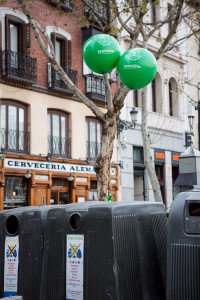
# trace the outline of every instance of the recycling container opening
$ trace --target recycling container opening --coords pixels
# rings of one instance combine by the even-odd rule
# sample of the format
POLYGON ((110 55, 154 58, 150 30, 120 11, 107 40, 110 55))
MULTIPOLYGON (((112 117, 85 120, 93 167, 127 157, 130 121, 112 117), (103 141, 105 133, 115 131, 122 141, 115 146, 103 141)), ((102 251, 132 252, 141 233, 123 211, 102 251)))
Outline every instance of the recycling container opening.
POLYGON ((192 216, 200 216, 200 202, 195 202, 191 203, 190 201, 189 206, 189 215, 192 216))
POLYGON ((82 219, 80 214, 78 213, 74 213, 70 216, 69 220, 70 226, 72 229, 72 230, 76 231, 80 229, 81 227, 82 219))
POLYGON ((12 215, 8 216, 8 217, 6 221, 6 230, 9 235, 13 235, 13 236, 17 234, 19 230, 19 218, 18 220, 17 216, 13 215, 12 215))

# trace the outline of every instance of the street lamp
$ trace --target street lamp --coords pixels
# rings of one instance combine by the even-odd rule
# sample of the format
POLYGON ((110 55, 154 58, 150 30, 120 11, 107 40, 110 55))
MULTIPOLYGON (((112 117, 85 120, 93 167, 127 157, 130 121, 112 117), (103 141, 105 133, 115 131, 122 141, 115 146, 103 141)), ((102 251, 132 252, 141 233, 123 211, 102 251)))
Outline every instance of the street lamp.
POLYGON ((188 118, 189 126, 189 130, 190 134, 194 135, 193 130, 193 125, 195 114, 195 107, 193 105, 189 105, 191 106, 188 106, 187 110, 188 118))
POLYGON ((132 108, 131 112, 130 110, 131 120, 131 124, 127 122, 120 119, 118 120, 117 125, 117 135, 119 135, 123 130, 134 129, 137 122, 138 112, 139 111, 135 108, 132 108))
POLYGON ((185 131, 185 146, 186 148, 192 145, 193 143, 193 138, 194 134, 193 129, 193 125, 195 114, 195 106, 191 105, 189 107, 188 105, 187 111, 189 127, 189 131, 185 131))

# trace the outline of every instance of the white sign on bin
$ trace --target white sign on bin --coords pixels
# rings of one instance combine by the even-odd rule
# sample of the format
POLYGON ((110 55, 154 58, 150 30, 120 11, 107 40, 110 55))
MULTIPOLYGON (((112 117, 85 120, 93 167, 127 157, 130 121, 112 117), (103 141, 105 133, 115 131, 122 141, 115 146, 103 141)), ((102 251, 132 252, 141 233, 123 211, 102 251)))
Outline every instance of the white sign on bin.
POLYGON ((66 255, 66 300, 83 300, 83 283, 84 255, 84 235, 67 235, 67 241, 66 246, 67 244, 66 255))
POLYGON ((17 295, 18 275, 19 252, 19 238, 20 237, 17 236, 13 237, 6 237, 5 242, 4 269, 4 297, 14 296, 17 295))

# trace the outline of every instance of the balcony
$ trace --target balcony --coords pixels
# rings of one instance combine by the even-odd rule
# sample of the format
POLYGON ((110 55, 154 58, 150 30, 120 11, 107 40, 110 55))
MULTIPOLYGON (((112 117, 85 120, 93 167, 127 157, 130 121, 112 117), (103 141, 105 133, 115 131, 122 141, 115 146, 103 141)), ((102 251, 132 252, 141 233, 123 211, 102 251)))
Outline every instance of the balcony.
POLYGON ((85 13, 86 17, 90 20, 95 20, 95 16, 97 16, 104 25, 108 24, 109 18, 109 13, 108 15, 109 7, 109 1, 107 0, 102 0, 96 1, 92 0, 88 0, 85 2, 89 5, 85 5, 85 13))
POLYGON ((63 9, 70 11, 72 11, 74 7, 73 2, 74 1, 68 0, 48 0, 47 2, 53 5, 61 7, 63 9))
MULTIPOLYGON (((68 88, 60 77, 52 67, 49 63, 48 65, 48 88, 59 91, 69 93, 71 93, 70 89, 68 88)), ((62 68, 69 77, 74 84, 78 83, 77 82, 77 71, 75 71, 71 69, 64 67, 62 68)))
POLYGON ((0 148, 4 150, 4 151, 20 153, 29 153, 30 149, 29 144, 30 146, 30 134, 31 133, 22 131, 14 130, 0 129, 0 148))
POLYGON ((90 75, 85 75, 86 85, 86 92, 85 92, 87 97, 92 100, 103 101, 105 100, 105 87, 104 80, 102 77, 92 74, 88 74, 90 75))
POLYGON ((101 150, 101 143, 86 141, 86 155, 87 159, 91 160, 92 161, 96 160, 96 159, 98 156, 101 150))
POLYGON ((28 84, 32 84, 36 83, 37 79, 37 60, 34 58, 12 51, 8 50, 3 50, 5 51, 0 51, 0 76, 3 78, 10 79, 28 84))
POLYGON ((48 136, 48 153, 52 155, 52 156, 56 156, 63 157, 71 158, 71 139, 69 138, 65 138, 52 136, 48 136))

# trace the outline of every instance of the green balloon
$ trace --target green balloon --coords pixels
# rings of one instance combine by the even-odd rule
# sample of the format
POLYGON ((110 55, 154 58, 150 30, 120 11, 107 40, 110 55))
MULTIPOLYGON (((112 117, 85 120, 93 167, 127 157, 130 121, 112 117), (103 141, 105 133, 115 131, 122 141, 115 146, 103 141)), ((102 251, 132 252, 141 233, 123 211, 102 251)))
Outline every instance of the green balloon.
POLYGON ((83 47, 83 58, 87 66, 92 70, 97 73, 104 74, 109 72, 114 68, 115 68, 117 64, 121 54, 120 52, 120 48, 119 44, 116 39, 109 35, 105 34, 100 34, 93 36, 86 41, 83 47))
POLYGON ((120 80, 121 80, 124 85, 131 89, 136 89, 134 90, 140 89, 148 85, 154 78, 156 74, 157 70, 157 62, 154 56, 151 52, 146 49, 142 48, 134 48, 125 52, 120 58, 118 62, 117 68, 120 80))

